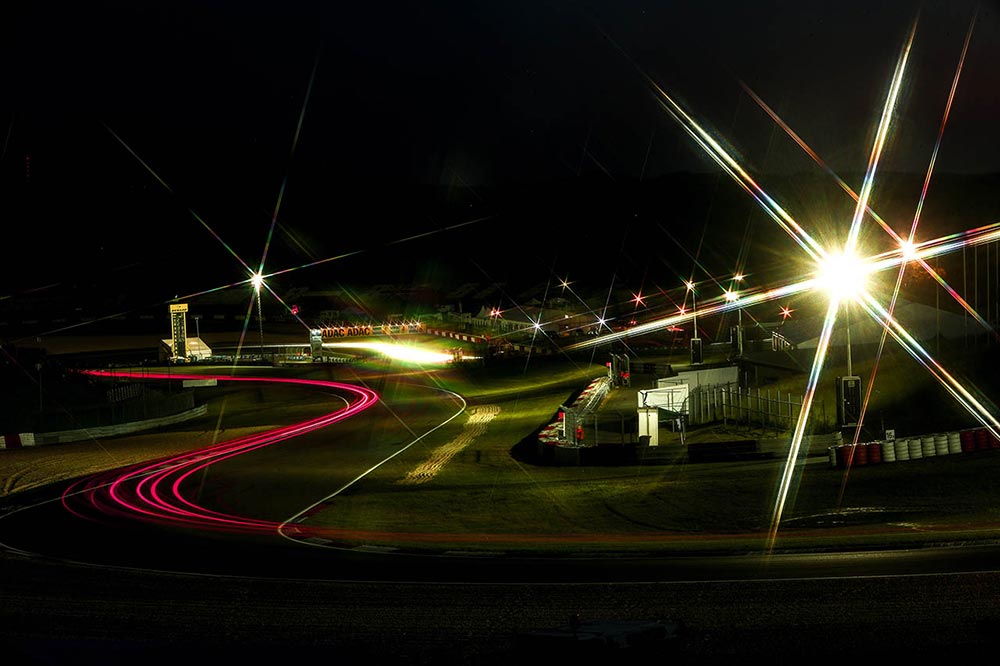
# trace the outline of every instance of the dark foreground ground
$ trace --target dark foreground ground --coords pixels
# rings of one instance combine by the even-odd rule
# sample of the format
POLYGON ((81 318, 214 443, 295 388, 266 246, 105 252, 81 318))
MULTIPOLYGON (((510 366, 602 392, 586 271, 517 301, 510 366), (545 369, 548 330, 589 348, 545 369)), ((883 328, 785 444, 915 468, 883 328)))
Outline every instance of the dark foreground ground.
POLYGON ((470 664, 539 663, 640 663, 711 664, 746 663, 933 663, 938 660, 990 660, 1000 646, 996 632, 1000 616, 1000 580, 994 573, 910 578, 893 576, 746 582, 546 585, 381 584, 204 577, 131 570, 112 570, 24 559, 7 553, 3 558, 0 615, 4 661, 11 664, 102 664, 236 661, 307 660, 311 663, 470 664), (628 628, 655 623, 670 630, 645 643, 630 644, 603 623, 589 641, 582 630, 573 640, 569 618, 577 615, 583 624, 616 621, 628 628))

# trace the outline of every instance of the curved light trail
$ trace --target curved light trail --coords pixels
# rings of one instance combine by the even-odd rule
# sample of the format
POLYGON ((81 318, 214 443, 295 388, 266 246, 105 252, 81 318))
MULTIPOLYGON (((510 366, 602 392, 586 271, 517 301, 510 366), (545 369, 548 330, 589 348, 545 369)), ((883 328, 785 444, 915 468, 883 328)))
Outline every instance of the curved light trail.
MULTIPOLYGON (((380 400, 377 393, 364 387, 329 381, 286 378, 239 377, 197 374, 184 375, 183 379, 204 379, 226 381, 283 383, 332 389, 346 393, 345 406, 316 418, 228 441, 198 450, 90 477, 69 487, 62 495, 63 506, 73 514, 90 520, 92 510, 96 509, 99 515, 121 516, 159 523, 224 531, 276 533, 280 523, 228 514, 203 507, 182 493, 182 487, 192 476, 214 464, 330 425, 351 417, 375 405, 380 400), (82 497, 87 511, 79 507, 82 497)), ((132 377, 144 379, 177 379, 178 375, 92 370, 85 373, 95 376, 132 377)))

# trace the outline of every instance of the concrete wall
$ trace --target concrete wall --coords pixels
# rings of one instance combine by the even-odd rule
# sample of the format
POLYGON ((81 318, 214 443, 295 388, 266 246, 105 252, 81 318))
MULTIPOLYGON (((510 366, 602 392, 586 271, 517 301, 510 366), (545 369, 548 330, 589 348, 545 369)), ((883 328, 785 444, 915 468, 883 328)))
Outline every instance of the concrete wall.
POLYGON ((72 442, 98 438, 119 436, 179 423, 198 418, 207 414, 207 405, 202 405, 189 410, 173 415, 141 421, 134 421, 116 425, 47 433, 25 434, 20 435, 20 446, 40 445, 72 442), (31 438, 32 444, 25 443, 26 436, 31 438))

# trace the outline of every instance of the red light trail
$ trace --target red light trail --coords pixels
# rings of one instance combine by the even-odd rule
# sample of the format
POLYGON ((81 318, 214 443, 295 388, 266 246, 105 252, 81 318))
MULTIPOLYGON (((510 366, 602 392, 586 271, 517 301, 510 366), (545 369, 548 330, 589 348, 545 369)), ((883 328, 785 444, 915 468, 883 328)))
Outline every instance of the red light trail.
MULTIPOLYGON (((377 393, 364 387, 329 381, 283 378, 237 377, 210 375, 182 375, 186 379, 204 379, 224 381, 284 383, 333 389, 347 394, 344 407, 312 419, 224 442, 202 449, 93 476, 72 485, 62 495, 63 506, 73 514, 86 519, 94 519, 93 510, 104 516, 113 515, 161 523, 226 531, 277 533, 280 523, 232 515, 208 509, 182 494, 181 488, 190 477, 216 463, 323 428, 351 417, 373 406, 379 399, 377 393)), ((132 377, 146 379, 178 379, 177 375, 92 370, 85 373, 95 376, 132 377)))

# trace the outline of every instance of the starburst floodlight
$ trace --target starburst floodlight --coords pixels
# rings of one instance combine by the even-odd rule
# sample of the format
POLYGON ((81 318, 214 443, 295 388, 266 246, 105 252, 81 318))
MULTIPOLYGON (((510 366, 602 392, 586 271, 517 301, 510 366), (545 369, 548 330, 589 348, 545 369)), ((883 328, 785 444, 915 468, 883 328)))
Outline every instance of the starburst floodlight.
POLYGON ((264 278, 261 273, 256 273, 251 276, 251 283, 256 291, 259 292, 263 284, 264 278))
POLYGON ((917 259, 917 248, 914 242, 907 240, 900 241, 900 250, 903 261, 908 262, 913 261, 917 259))
POLYGON ((871 272, 871 266, 856 254, 847 252, 840 252, 827 255, 820 263, 816 277, 818 286, 829 295, 831 299, 842 300, 856 298, 866 290, 868 278, 871 272))

